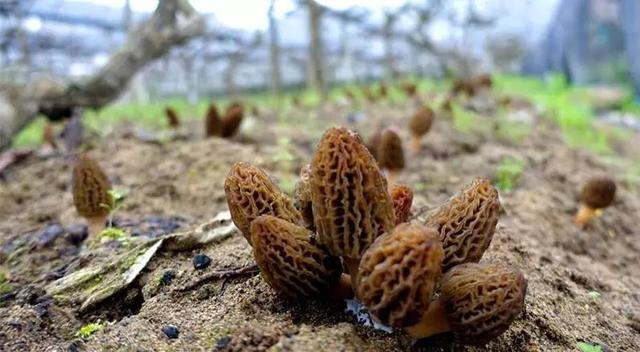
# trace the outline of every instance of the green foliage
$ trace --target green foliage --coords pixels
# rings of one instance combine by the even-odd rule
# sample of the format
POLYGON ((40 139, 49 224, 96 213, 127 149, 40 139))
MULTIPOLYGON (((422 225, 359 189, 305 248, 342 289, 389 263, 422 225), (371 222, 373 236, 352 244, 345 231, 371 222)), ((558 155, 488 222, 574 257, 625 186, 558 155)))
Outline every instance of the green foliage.
POLYGON ((521 159, 510 157, 505 157, 501 162, 496 171, 497 185, 498 188, 503 191, 511 191, 514 187, 526 167, 526 162, 521 159))
POLYGON ((81 327, 76 333, 76 337, 78 337, 82 339, 87 339, 96 332, 97 332, 104 329, 105 325, 101 323, 97 322, 99 323, 93 323, 87 324, 81 327))
POLYGON ((602 346, 589 344, 589 343, 582 342, 578 342, 577 345, 581 352, 603 352, 602 346))
POLYGON ((100 241, 107 240, 114 240, 126 247, 129 247, 131 244, 131 239, 129 235, 123 230, 118 228, 112 227, 107 227, 99 233, 97 237, 100 241))
POLYGON ((601 297, 601 293, 600 293, 596 291, 589 291, 588 293, 589 297, 594 298, 592 299, 597 299, 601 297))
POLYGON ((8 293, 12 291, 13 289, 12 285, 9 283, 4 273, 0 272, 0 295, 8 293))

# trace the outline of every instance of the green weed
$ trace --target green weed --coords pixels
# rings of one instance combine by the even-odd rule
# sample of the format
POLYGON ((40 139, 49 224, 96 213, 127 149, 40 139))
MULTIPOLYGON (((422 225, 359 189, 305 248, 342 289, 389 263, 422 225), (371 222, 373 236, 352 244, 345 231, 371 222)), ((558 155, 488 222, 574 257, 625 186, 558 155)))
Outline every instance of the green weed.
POLYGON ((526 167, 526 163, 524 160, 512 157, 507 157, 502 160, 496 171, 497 187, 501 190, 507 192, 511 191, 515 186, 518 180, 522 174, 526 167))

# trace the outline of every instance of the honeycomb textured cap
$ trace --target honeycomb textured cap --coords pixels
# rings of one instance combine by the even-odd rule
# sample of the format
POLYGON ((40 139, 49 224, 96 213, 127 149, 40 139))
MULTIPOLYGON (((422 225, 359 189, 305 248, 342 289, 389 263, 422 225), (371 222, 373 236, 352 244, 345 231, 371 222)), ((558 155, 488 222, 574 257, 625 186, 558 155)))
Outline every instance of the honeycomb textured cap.
POLYGON ((319 296, 328 289, 331 284, 338 281, 342 272, 342 267, 339 258, 332 256, 318 245, 311 237, 311 231, 287 221, 268 215, 262 215, 251 222, 251 235, 254 246, 254 254, 256 262, 261 271, 261 275, 268 284, 277 291, 292 298, 319 296))
POLYGON ((112 197, 108 192, 111 188, 111 184, 105 173, 97 162, 86 154, 78 154, 72 173, 73 193, 74 204, 79 214, 84 217, 88 218, 108 215, 110 211, 109 207, 112 203, 112 197))
POLYGON ((379 159, 380 166, 389 170, 400 170, 404 168, 405 164, 405 158, 401 138, 393 129, 387 128, 382 133, 378 151, 377 152, 379 159))
POLYGON ((342 127, 333 127, 326 131, 318 145, 311 164, 311 179, 310 183, 314 218, 318 239, 333 255, 351 258, 359 258, 364 251, 379 235, 392 229, 395 224, 395 216, 391 199, 387 191, 387 184, 376 162, 356 134, 342 127))
POLYGON ((367 149, 371 153, 375 160, 379 161, 379 159, 378 150, 381 143, 383 129, 378 127, 372 135, 371 135, 366 144, 367 149))
POLYGON ((411 189, 407 186, 403 184, 395 184, 389 192, 393 203, 396 220, 396 224, 404 223, 408 221, 411 214, 411 209, 413 198, 413 193, 411 189))
POLYGON ((255 218, 261 215, 272 215, 297 224, 301 221, 301 215, 295 208, 290 200, 269 177, 263 170, 248 163, 242 162, 237 162, 233 166, 225 181, 224 185, 227 203, 234 223, 251 245, 250 224, 255 218))
POLYGON ((582 190, 581 198, 583 203, 588 206, 595 209, 605 208, 611 204, 615 198, 616 186, 615 182, 611 179, 607 177, 595 177, 588 180, 582 190))
POLYGON ((498 192, 488 180, 482 179, 477 179, 444 204, 433 214, 427 220, 427 226, 435 229, 439 232, 445 255, 443 261, 443 272, 456 265, 469 262, 478 262, 490 244, 498 221, 500 204, 498 192))
POLYGON ((417 323, 428 308, 436 285, 441 276, 441 262, 443 255, 443 251, 437 232, 422 225, 414 223, 405 223, 397 226, 394 230, 379 237, 364 254, 360 262, 357 289, 358 297, 374 316, 383 323, 395 327, 406 327, 417 323))
POLYGON ((310 187, 311 173, 311 166, 308 164, 301 169, 300 177, 295 187, 294 194, 294 206, 301 214, 307 228, 314 230, 313 217, 313 212, 311 200, 311 191, 310 187))
POLYGON ((510 325, 523 309, 527 286, 527 282, 523 275, 518 269, 502 264, 490 264, 468 263, 455 267, 445 274, 441 281, 441 294, 439 298, 443 301, 452 330, 462 342, 473 344, 483 344, 506 331, 510 325))
POLYGON ((411 119, 409 123, 409 128, 412 134, 416 136, 422 136, 426 134, 431 128, 433 121, 434 117, 434 113, 432 109, 426 106, 421 106, 414 114, 411 119))

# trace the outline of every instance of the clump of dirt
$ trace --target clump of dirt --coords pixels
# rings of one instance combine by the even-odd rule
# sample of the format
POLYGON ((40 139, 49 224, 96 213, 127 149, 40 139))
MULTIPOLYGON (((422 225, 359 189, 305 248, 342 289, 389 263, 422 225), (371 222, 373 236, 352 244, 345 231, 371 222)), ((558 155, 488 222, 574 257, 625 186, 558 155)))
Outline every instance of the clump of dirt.
MULTIPOLYGON (((277 295, 258 275, 209 280, 186 290, 179 289, 212 271, 247 267, 253 263, 250 247, 239 232, 227 240, 195 250, 156 254, 137 281, 115 298, 125 306, 112 311, 110 301, 81 316, 71 307, 60 306, 41 289, 45 284, 87 265, 96 255, 113 256, 127 249, 118 243, 107 244, 99 253, 90 252, 81 244, 82 220, 74 211, 70 188, 71 163, 64 157, 31 158, 8 171, 0 188, 0 268, 10 287, 0 298, 0 349, 11 351, 59 349, 161 351, 165 350, 402 351, 406 350, 489 351, 519 351, 576 350, 576 342, 599 344, 615 351, 632 351, 640 347, 640 243, 637 225, 640 220, 639 182, 623 178, 637 161, 638 135, 619 148, 617 158, 603 157, 567 147, 556 127, 535 113, 531 133, 516 141, 497 138, 490 127, 460 133, 445 117, 437 116, 417 155, 409 155, 397 181, 410 186, 414 192, 413 218, 423 222, 429 211, 445 201, 476 176, 496 180, 496 170, 507 156, 525 161, 526 167, 510 192, 500 192, 502 210, 494 240, 481 261, 501 262, 521 268, 529 282, 525 310, 506 333, 482 348, 462 346, 445 336, 416 343, 400 332, 387 333, 362 325, 346 310, 343 302, 313 301, 290 301, 277 295), (594 175, 610 175, 617 181, 618 190, 613 204, 584 229, 573 224, 582 184, 594 175), (104 328, 82 341, 75 334, 82 325, 100 320, 104 328), (205 270, 195 270, 191 261, 195 254, 205 254, 213 260, 205 270), (177 339, 169 339, 160 330, 167 325, 175 325, 181 333, 177 339)), ((405 143, 411 139, 406 127, 414 106, 376 103, 356 119, 347 106, 329 106, 318 110, 300 109, 289 111, 290 123, 283 126, 267 113, 265 120, 246 120, 241 135, 232 140, 194 138, 166 143, 147 143, 117 131, 89 152, 103 166, 115 188, 128 191, 114 222, 134 237, 149 238, 198 225, 227 210, 223 182, 234 161, 248 161, 265 169, 279 181, 282 189, 290 193, 302 167, 309 161, 313 147, 325 128, 338 123, 358 130, 366 137, 381 125, 396 125, 405 143), (298 121, 310 127, 300 132, 298 121)), ((491 116, 481 116, 477 126, 493 124, 491 116)))

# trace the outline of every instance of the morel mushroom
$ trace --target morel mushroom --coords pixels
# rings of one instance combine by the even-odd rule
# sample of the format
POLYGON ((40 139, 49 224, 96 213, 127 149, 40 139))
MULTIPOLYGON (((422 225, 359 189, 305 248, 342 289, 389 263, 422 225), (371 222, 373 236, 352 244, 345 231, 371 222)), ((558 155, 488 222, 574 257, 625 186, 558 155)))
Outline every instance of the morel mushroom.
POLYGON ((244 110, 243 106, 239 103, 233 103, 227 110, 221 122, 221 136, 226 139, 235 135, 239 128, 244 117, 244 110))
POLYGON ((418 323, 429 306, 436 285, 441 275, 441 262, 443 255, 443 250, 437 232, 422 225, 414 223, 403 223, 390 232, 379 237, 365 252, 360 263, 356 289, 356 295, 375 317, 384 324, 396 327, 407 327, 418 323))
POLYGON ((172 107, 169 106, 165 108, 165 115, 167 119, 168 126, 173 129, 174 129, 180 126, 180 121, 176 112, 172 107))
POLYGON ((301 171, 299 180, 296 184, 294 191, 294 206, 301 214, 307 228, 313 231, 314 230, 313 217, 313 212, 311 200, 310 180, 311 178, 311 165, 306 165, 301 171))
POLYGON ((301 214, 296 210, 291 201, 278 187, 263 170, 248 163, 242 162, 236 162, 225 180, 224 188, 227 202, 233 222, 251 245, 250 223, 260 215, 272 215, 298 225, 302 219, 301 214))
POLYGON ((442 265, 443 272, 459 264, 470 262, 478 262, 490 244, 497 224, 500 206, 498 192, 488 180, 482 179, 476 179, 459 193, 437 209, 427 220, 426 225, 439 231, 445 254, 442 265))
POLYGON ((457 341, 467 344, 483 344, 505 332, 523 309, 527 286, 527 282, 520 270, 512 267, 500 264, 488 264, 469 263, 457 266, 444 275, 440 283, 441 294, 436 301, 432 302, 427 312, 419 323, 405 329, 412 337, 422 338, 449 331, 453 333, 457 341))
POLYGON ((379 235, 392 229, 395 224, 395 216, 391 199, 387 191, 386 181, 377 164, 356 133, 341 127, 333 127, 326 131, 318 145, 311 164, 310 184, 314 221, 319 242, 334 256, 342 256, 348 271, 354 275, 357 271, 358 261, 364 251, 379 235))
POLYGON ((316 243, 312 237, 310 231, 302 227, 270 215, 262 215, 251 222, 251 241, 254 247, 254 256, 263 278, 271 287, 282 294, 293 298, 308 297, 318 297, 331 291, 339 291, 338 295, 351 291, 348 280, 341 280, 342 268, 339 258, 332 256, 316 243))
POLYGON ((406 223, 411 215, 411 209, 413 198, 413 193, 411 189, 407 186, 402 184, 393 185, 389 193, 393 202, 394 209, 396 220, 396 224, 406 223))
POLYGON ((395 184, 399 174, 405 165, 404 150, 403 152, 402 141, 398 134, 392 128, 387 128, 382 133, 380 142, 377 153, 379 160, 380 166, 387 170, 387 180, 389 187, 393 186, 395 184))
POLYGON ((222 126, 219 115, 217 107, 215 104, 211 103, 208 107, 205 117, 205 133, 206 137, 211 137, 218 136, 218 137, 222 135, 222 126))
POLYGON ((411 98, 415 96, 417 92, 417 87, 415 83, 411 82, 404 82, 401 86, 401 88, 408 97, 411 98))
POLYGON ((421 106, 412 117, 409 123, 409 129, 411 133, 411 139, 410 148, 413 153, 418 153, 420 149, 420 142, 422 138, 430 129, 432 125, 434 116, 434 112, 430 108, 426 106, 421 106))
POLYGON ((109 191, 111 188, 111 184, 105 173, 96 161, 85 154, 79 154, 72 172, 73 198, 74 204, 78 213, 88 221, 89 235, 95 236, 104 229, 106 220, 111 210, 113 204, 113 200, 109 191))
POLYGON ((379 127, 379 128, 375 130, 375 132, 371 135, 366 144, 366 146, 368 150, 372 155, 376 161, 380 161, 379 160, 378 150, 381 143, 382 137, 383 128, 379 127))
POLYGON ((616 185, 614 181, 607 177, 595 177, 588 180, 586 184, 583 187, 581 194, 581 206, 575 218, 575 223, 582 226, 588 223, 593 216, 595 215, 597 210, 607 207, 612 203, 615 197, 616 185))

